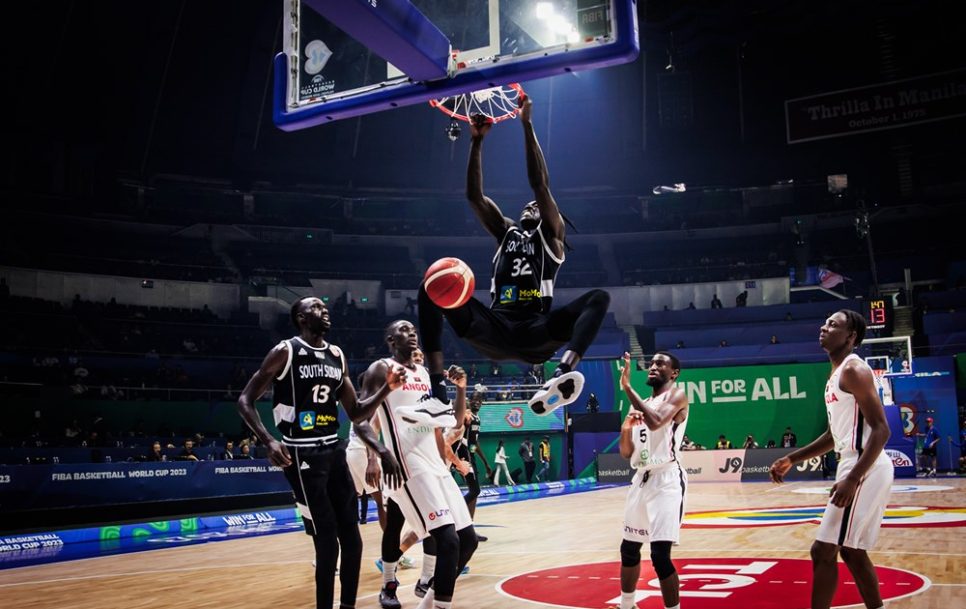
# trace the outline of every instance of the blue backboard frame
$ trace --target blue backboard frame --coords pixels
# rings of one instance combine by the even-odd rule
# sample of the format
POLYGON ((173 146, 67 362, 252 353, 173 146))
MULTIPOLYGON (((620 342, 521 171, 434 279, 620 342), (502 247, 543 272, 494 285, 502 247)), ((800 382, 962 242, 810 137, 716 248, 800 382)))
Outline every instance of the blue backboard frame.
POLYGON ((539 56, 516 62, 482 62, 469 67, 450 78, 421 82, 402 80, 397 83, 374 87, 367 93, 323 102, 300 108, 289 108, 288 103, 288 63, 284 53, 279 53, 274 60, 273 120, 281 130, 295 131, 343 119, 426 102, 430 100, 511 83, 538 79, 581 70, 596 69, 627 63, 636 60, 640 51, 636 5, 636 0, 613 0, 615 29, 612 41, 559 53, 539 56))

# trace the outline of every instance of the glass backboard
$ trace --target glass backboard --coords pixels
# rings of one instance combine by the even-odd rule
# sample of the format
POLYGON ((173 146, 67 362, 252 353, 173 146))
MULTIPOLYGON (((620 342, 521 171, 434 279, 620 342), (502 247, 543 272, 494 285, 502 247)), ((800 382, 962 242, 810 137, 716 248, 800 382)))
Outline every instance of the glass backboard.
POLYGON ((284 50, 276 59, 274 119, 281 129, 294 130, 345 118, 505 84, 634 61, 639 51, 635 0, 315 0, 284 0, 284 50))

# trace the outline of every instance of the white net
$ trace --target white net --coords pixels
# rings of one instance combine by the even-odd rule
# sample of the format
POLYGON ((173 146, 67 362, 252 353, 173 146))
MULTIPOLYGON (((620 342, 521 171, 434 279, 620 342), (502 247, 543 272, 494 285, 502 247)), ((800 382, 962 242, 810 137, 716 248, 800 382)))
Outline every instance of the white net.
POLYGON ((430 101, 430 104, 455 119, 468 122, 473 115, 482 114, 494 122, 498 122, 515 117, 519 112, 519 102, 524 93, 519 84, 513 83, 430 101))

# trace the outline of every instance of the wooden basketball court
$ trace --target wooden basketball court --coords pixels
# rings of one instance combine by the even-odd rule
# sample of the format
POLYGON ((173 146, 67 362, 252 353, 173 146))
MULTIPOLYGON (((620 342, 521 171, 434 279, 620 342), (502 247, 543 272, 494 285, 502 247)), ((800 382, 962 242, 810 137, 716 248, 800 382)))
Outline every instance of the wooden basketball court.
MULTIPOLYGON (((302 532, 265 536, 0 571, 0 606, 9 609, 51 609, 285 607, 308 609, 314 605, 312 545, 302 532)), ((609 599, 619 596, 616 565, 609 577, 589 575, 526 575, 535 571, 570 565, 618 561, 625 486, 578 494, 483 507, 476 514, 480 532, 488 536, 471 563, 471 572, 458 580, 454 606, 486 609, 554 606, 549 603, 510 596, 496 589, 500 581, 523 574, 546 592, 577 591, 593 585, 612 589, 609 599)), ((891 609, 952 609, 966 605, 966 527, 944 527, 884 528, 872 557, 875 564, 910 571, 932 580, 924 591, 885 604, 891 609)), ((813 523, 743 528, 685 528, 673 559, 721 557, 738 566, 760 559, 806 559, 816 528, 813 523)), ((793 494, 793 490, 818 483, 793 483, 778 487, 765 483, 691 484, 687 512, 822 505, 822 495, 793 494)), ((940 492, 893 493, 891 505, 966 509, 966 480, 933 480, 898 480, 896 485, 942 485, 954 488, 940 492)), ((372 563, 378 556, 380 529, 374 521, 362 527, 365 548, 357 608, 377 607, 381 576, 372 563)), ((799 596, 811 580, 769 580, 767 572, 751 585, 746 575, 736 584, 758 599, 799 596)), ((718 580, 718 592, 710 597, 682 597, 682 607, 719 607, 727 609, 759 606, 725 594, 718 580)), ((400 571, 400 599, 406 609, 417 606, 413 588, 419 569, 400 571)), ((701 583, 691 579, 682 588, 696 591, 701 583)), ((640 607, 663 606, 657 599, 648 599, 640 607)), ((422 551, 417 547, 409 552, 419 562, 422 551)))

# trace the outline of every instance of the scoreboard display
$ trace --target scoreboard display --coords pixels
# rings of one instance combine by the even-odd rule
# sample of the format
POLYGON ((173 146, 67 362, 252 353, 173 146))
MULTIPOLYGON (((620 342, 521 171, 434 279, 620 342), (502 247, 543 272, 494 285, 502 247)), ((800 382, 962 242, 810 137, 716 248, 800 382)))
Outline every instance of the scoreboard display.
POLYGON ((875 299, 867 301, 865 312, 868 330, 877 330, 891 333, 893 329, 893 310, 891 298, 884 299, 875 299))

